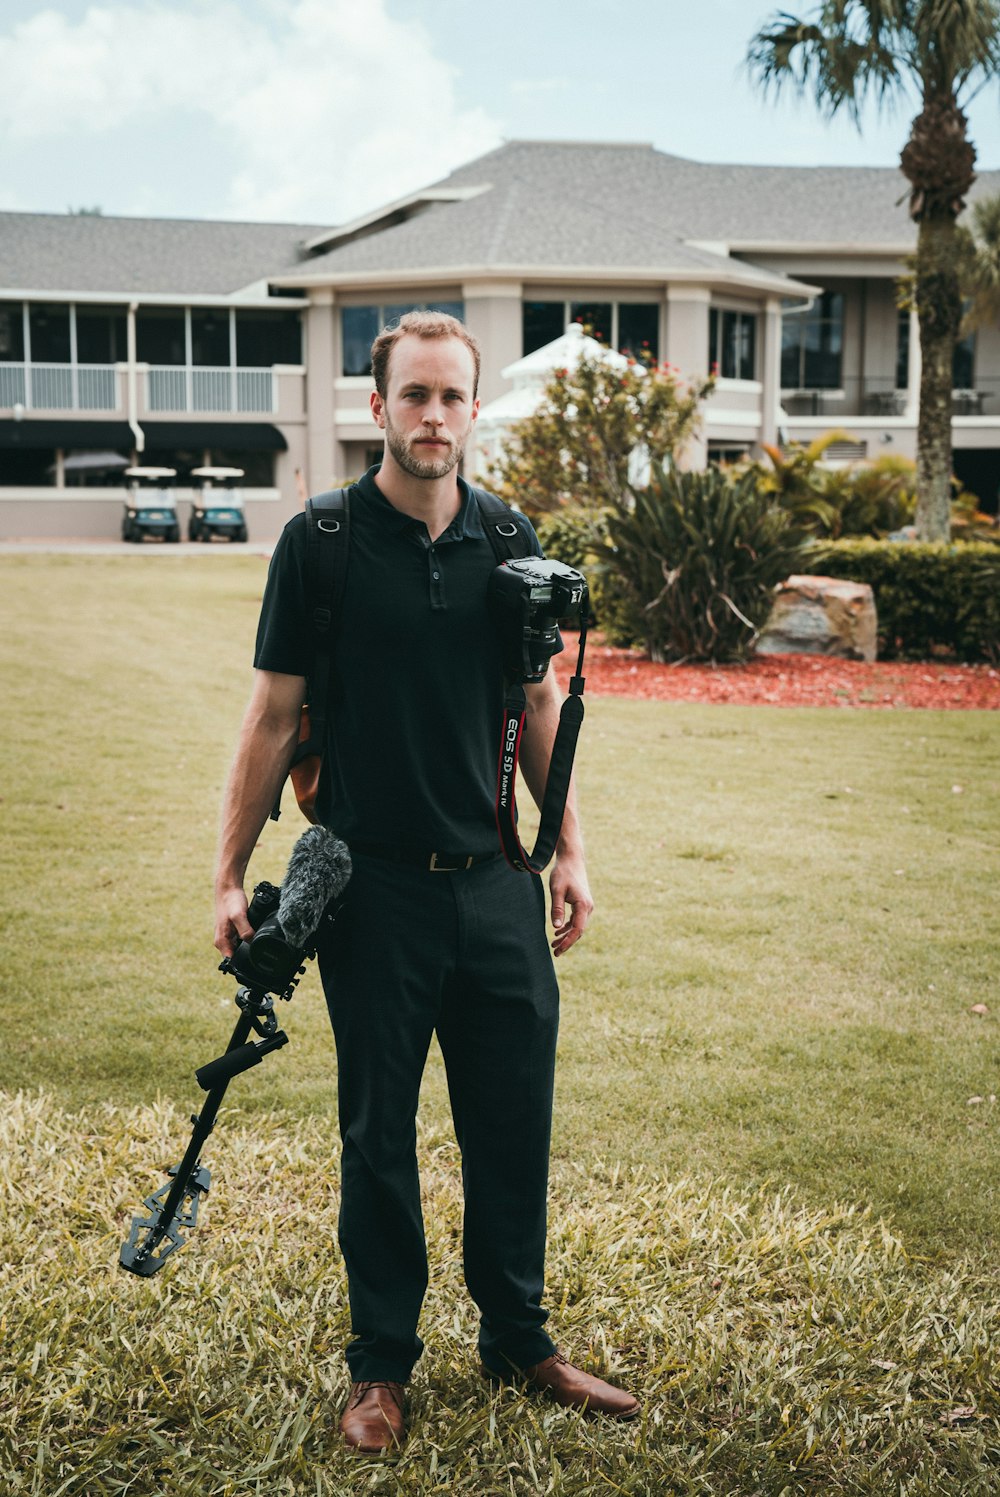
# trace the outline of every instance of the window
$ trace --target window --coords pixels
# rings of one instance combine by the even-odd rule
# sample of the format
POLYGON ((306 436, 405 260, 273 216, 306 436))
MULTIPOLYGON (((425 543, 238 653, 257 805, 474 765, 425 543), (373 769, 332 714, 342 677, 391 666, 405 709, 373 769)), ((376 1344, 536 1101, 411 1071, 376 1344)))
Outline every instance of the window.
POLYGON ((709 368, 715 367, 722 378, 738 380, 753 380, 755 376, 756 315, 748 312, 714 309, 709 312, 709 368))
POLYGON ((570 302, 569 322, 582 324, 589 334, 609 347, 612 347, 612 321, 613 309, 611 303, 570 302))
POLYGON ((79 364, 110 365, 127 359, 127 318, 124 308, 77 305, 76 310, 77 360, 79 364))
POLYGON ((646 358, 656 361, 659 357, 659 335, 660 307, 658 303, 605 303, 525 300, 522 304, 522 351, 525 356, 561 337, 572 322, 581 323, 605 344, 637 359, 646 358))
POLYGON ((186 362, 185 316, 183 309, 165 308, 145 308, 138 311, 136 320, 137 338, 137 356, 140 361, 155 365, 175 365, 183 366, 186 362))
POLYGON ((650 359, 655 361, 658 357, 660 309, 659 304, 631 303, 621 303, 618 307, 618 334, 615 345, 618 350, 636 359, 650 359))
POLYGON ((783 389, 838 389, 841 382, 841 367, 844 299, 842 293, 824 291, 808 311, 785 310, 782 321, 781 385, 783 389))
MULTIPOLYGON (((956 342, 954 350, 952 372, 952 389, 957 390, 973 389, 975 381, 975 332, 956 342)), ((911 324, 909 311, 900 308, 898 316, 897 335, 896 390, 904 390, 908 388, 910 329, 911 324)))
POLYGON ((230 348, 230 321, 228 309, 191 309, 191 331, 192 365, 203 367, 228 367, 231 361, 230 348))
POLYGON ((0 361, 22 362, 24 358, 23 308, 21 303, 9 303, 0 305, 0 361))
POLYGON ((910 329, 911 322, 909 309, 900 308, 898 312, 897 327, 897 349, 895 387, 897 391, 908 389, 909 379, 909 363, 910 329))
POLYGON ((346 376, 366 376, 371 374, 370 350, 372 344, 382 329, 394 325, 408 312, 418 310, 439 311, 464 322, 464 301, 434 301, 432 302, 368 305, 342 308, 341 317, 342 351, 342 373, 346 376))
POLYGON ((68 364, 70 360, 70 310, 68 304, 31 304, 29 310, 29 320, 31 355, 32 363, 59 363, 68 364))
POLYGON ((974 388, 975 380, 974 370, 975 362, 975 332, 956 342, 953 355, 952 374, 952 389, 957 390, 969 390, 974 388))
POLYGON ((243 452, 212 448, 210 453, 213 465, 224 467, 243 468, 244 476, 240 483, 245 488, 269 488, 274 486, 275 455, 271 452, 243 452))
POLYGON ((299 365, 302 361, 301 319, 297 311, 273 312, 262 310, 236 310, 236 363, 241 367, 268 368, 276 364, 299 365))

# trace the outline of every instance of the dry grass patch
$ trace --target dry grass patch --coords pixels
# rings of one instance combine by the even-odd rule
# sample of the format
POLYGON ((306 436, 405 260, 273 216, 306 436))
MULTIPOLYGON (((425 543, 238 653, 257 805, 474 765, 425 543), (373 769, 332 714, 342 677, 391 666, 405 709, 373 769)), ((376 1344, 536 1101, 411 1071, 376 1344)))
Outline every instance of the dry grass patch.
POLYGON ((626 1428, 587 1420, 506 1390, 493 1394, 476 1375, 474 1317, 460 1280, 461 1195, 458 1150, 445 1133, 424 1130, 421 1146, 432 1282, 422 1327, 428 1347, 410 1391, 414 1440, 395 1461, 350 1457, 340 1449, 335 1419, 348 1384, 341 1350, 349 1335, 345 1278, 335 1239, 338 1149, 332 1122, 227 1111, 206 1153, 215 1183, 190 1245, 150 1282, 123 1275, 116 1258, 131 1213, 180 1155, 188 1134, 184 1113, 165 1106, 63 1112, 45 1096, 0 1095, 0 1278, 4 1305, 0 1398, 0 1482, 5 1493, 38 1497, 316 1493, 639 1494, 957 1493, 985 1497, 1000 1483, 1000 1426, 993 1335, 1000 1311, 996 1283, 965 1260, 946 1269, 911 1260, 901 1242, 867 1213, 847 1205, 820 1211, 803 1208, 787 1191, 738 1192, 719 1182, 667 1181, 636 1168, 560 1166, 553 1182, 548 1282, 559 1342, 590 1368, 627 1381, 645 1400, 642 1422, 626 1428))

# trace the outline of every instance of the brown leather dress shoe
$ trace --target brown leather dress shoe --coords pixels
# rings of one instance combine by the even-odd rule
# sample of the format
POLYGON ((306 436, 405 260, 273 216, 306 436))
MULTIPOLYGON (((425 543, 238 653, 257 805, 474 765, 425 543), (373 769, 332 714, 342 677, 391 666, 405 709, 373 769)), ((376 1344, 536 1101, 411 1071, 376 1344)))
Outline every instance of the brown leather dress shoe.
POLYGON ((640 1404, 632 1395, 573 1366, 562 1354, 558 1352, 539 1363, 522 1369, 520 1375, 529 1389, 550 1395, 560 1406, 579 1409, 587 1413, 604 1413, 615 1419, 626 1420, 636 1417, 640 1411, 640 1404))
POLYGON ((404 1391, 402 1383, 388 1381, 363 1381, 352 1384, 351 1391, 340 1422, 340 1427, 347 1445, 360 1451, 373 1453, 403 1446, 406 1433, 404 1415, 404 1391))

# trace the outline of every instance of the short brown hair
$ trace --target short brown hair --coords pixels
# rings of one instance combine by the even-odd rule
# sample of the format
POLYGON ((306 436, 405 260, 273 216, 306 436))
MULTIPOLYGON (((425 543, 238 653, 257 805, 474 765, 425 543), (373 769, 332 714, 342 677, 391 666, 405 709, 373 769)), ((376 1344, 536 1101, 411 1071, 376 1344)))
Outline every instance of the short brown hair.
POLYGON ((372 371, 377 391, 385 400, 387 392, 389 362, 392 349, 403 336, 412 335, 427 339, 457 338, 471 351, 474 362, 474 380, 473 399, 477 393, 480 374, 481 356, 479 344, 463 322, 449 314, 435 311, 411 311, 403 315, 395 325, 383 329, 376 338, 371 349, 372 371))

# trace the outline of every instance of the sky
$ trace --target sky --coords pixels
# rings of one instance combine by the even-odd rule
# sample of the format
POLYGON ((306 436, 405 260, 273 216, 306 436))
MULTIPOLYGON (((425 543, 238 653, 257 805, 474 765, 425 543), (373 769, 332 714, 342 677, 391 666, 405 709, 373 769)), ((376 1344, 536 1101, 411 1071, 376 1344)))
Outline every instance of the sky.
MULTIPOLYGON (((868 110, 860 133, 848 119, 824 120, 807 98, 763 99, 743 66, 748 39, 778 9, 795 10, 794 0, 583 0, 261 0, 0 0, 0 210, 60 213, 98 206, 105 214, 339 224, 435 181, 459 165, 511 139, 649 142, 666 152, 698 160, 797 165, 896 165, 918 103, 911 97, 885 117, 868 110)), ((983 169, 1000 169, 1000 85, 994 82, 970 105, 970 131, 983 169)))

